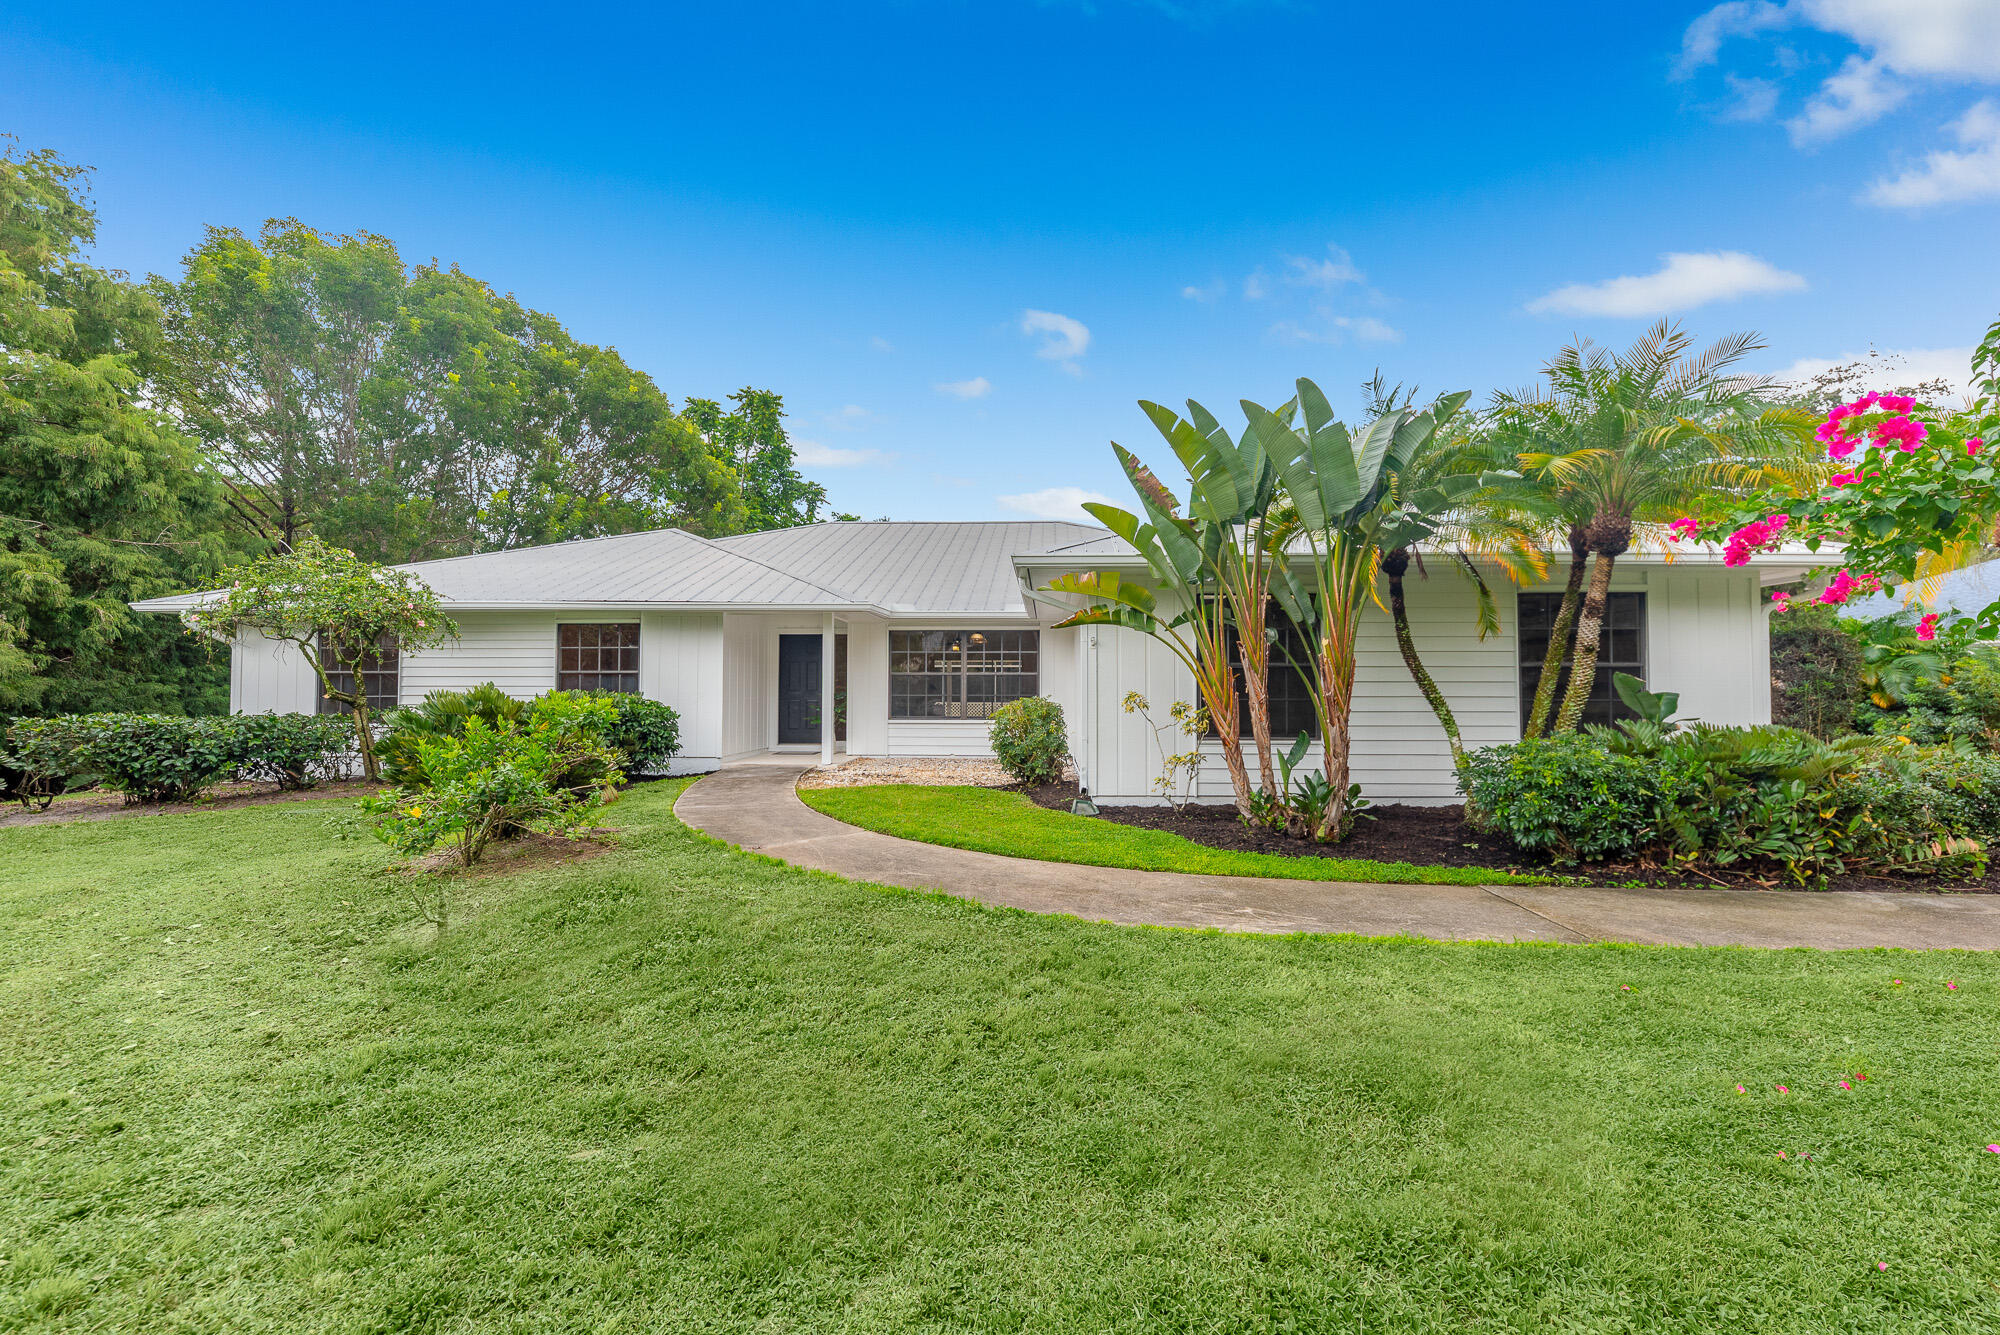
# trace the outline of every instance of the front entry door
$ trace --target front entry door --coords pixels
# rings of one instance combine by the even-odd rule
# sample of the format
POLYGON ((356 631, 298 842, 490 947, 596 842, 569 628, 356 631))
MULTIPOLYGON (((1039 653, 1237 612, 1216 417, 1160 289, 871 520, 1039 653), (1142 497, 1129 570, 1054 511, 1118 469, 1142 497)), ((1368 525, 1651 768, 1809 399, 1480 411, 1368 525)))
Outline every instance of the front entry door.
POLYGON ((821 659, 822 638, 815 634, 784 634, 779 637, 778 707, 779 713, 777 740, 779 744, 817 744, 820 740, 821 659))

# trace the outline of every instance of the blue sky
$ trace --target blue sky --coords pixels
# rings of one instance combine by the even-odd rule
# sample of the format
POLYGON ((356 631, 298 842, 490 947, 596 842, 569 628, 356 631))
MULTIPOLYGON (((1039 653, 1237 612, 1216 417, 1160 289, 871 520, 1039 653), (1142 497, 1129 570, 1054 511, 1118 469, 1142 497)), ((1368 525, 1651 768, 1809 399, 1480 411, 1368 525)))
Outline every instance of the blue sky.
POLYGON ((2000 0, 1734 0, 1725 4, 1354 5, 1218 0, 593 7, 307 9, 0 3, 0 130, 97 168, 101 262, 137 273, 170 272, 208 223, 252 229, 273 215, 393 237, 408 260, 450 260, 623 354, 678 398, 756 384, 783 392, 803 457, 839 506, 874 518, 984 518, 1072 512, 1077 492, 1123 495, 1108 440, 1166 459, 1135 399, 1278 402, 1307 374, 1350 408, 1373 367, 1432 391, 1520 386, 1572 334, 1622 345, 1664 312, 1705 338, 1748 327, 1769 338, 1758 367, 1776 372, 1878 349, 1957 373, 2000 300, 2000 0))

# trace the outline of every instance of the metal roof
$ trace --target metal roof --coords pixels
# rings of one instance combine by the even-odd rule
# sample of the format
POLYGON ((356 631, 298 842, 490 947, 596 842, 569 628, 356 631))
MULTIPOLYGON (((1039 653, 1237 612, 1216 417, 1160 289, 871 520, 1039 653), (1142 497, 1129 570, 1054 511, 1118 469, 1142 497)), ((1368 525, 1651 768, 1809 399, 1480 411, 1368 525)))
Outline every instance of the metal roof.
MULTIPOLYGON (((461 607, 679 606, 868 611, 886 614, 1027 614, 1012 561, 1015 553, 1096 537, 1104 531, 1082 524, 1037 521, 981 523, 832 523, 710 540, 674 528, 414 563, 395 568, 415 573, 448 604, 461 607)), ((142 612, 180 612, 199 603, 206 594, 190 593, 133 603, 142 612)))
POLYGON ((716 544, 838 588, 857 601, 876 604, 892 613, 1028 615, 1013 564, 1015 555, 1110 536, 1094 525, 1056 521, 1008 522, 841 522, 731 536, 716 544))

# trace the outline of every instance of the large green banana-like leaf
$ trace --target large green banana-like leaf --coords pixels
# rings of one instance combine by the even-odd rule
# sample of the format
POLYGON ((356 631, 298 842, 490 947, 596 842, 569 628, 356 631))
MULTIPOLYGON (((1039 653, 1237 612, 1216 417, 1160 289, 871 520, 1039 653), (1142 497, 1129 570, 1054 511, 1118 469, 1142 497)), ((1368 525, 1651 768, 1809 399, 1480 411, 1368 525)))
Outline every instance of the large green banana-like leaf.
POLYGON ((1092 625, 1114 626, 1138 631, 1148 635, 1159 635, 1161 625, 1152 614, 1124 606, 1099 605, 1080 610, 1054 625, 1055 629, 1092 625))
POLYGON ((1081 507, 1134 548, 1162 583, 1178 582, 1178 572, 1157 540, 1156 532, 1150 524, 1144 524, 1134 515, 1118 507, 1099 502, 1085 502, 1081 507))
POLYGON ((1138 496, 1160 544, 1179 582, 1196 582, 1201 578, 1202 560, 1194 525, 1162 503, 1172 501, 1172 496, 1145 465, 1126 449, 1114 443, 1113 448, 1138 496))
POLYGON ((1280 562, 1273 567, 1270 587, 1272 596, 1286 616, 1303 630, 1316 633, 1318 622, 1316 604, 1310 591, 1298 578, 1287 563, 1280 562))
POLYGON ((1315 435, 1338 420, 1325 395, 1313 381, 1301 377, 1296 383, 1297 400, 1303 412, 1308 435, 1315 435))
POLYGON ((1155 593, 1143 584, 1127 579, 1116 571, 1066 572, 1043 586, 1040 591, 1088 599, 1097 604, 1111 604, 1153 618, 1157 604, 1155 593))
POLYGON ((1208 524, 1228 525, 1239 521, 1247 504, 1238 480, 1234 446, 1224 432, 1220 440, 1204 434, 1196 426, 1157 404, 1142 401, 1141 405, 1181 460, 1191 482, 1189 510, 1191 517, 1208 524))
MULTIPOLYGON (((1261 447, 1274 465, 1301 525, 1312 532, 1325 531, 1338 513, 1345 512, 1345 505, 1331 512, 1327 503, 1328 479, 1325 472, 1316 467, 1310 443, 1272 412, 1246 399, 1241 405, 1250 424, 1248 429, 1257 436, 1261 447)), ((1350 454, 1347 465, 1351 476, 1352 462, 1350 454)))
POLYGON ((1379 417, 1367 426, 1353 444, 1354 466, 1363 495, 1372 492, 1380 480, 1398 430, 1408 418, 1407 414, 1399 412, 1379 417))

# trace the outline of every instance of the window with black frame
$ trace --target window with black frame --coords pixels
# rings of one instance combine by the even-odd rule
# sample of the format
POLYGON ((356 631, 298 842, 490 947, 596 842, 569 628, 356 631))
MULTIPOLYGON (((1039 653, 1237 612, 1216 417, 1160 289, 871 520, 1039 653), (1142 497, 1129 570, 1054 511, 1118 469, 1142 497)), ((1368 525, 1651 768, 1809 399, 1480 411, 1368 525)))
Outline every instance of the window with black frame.
POLYGON ((1039 694, 1039 632, 1035 630, 890 630, 890 719, 985 719, 1000 705, 1039 694))
MULTIPOLYGON (((1645 681, 1645 593, 1615 592, 1608 595, 1596 671, 1581 720, 1585 724, 1610 722, 1636 716, 1618 697, 1612 682, 1614 674, 1622 671, 1645 681)), ((1559 593, 1523 593, 1518 595, 1518 663, 1520 683, 1521 726, 1526 729, 1554 625, 1564 596, 1559 593)), ((1568 685, 1567 667, 1559 678, 1553 711, 1558 708, 1568 685)))
MULTIPOLYGON (((1311 684, 1312 648, 1306 635, 1287 617, 1275 614, 1266 624, 1270 646, 1266 676, 1272 739, 1288 742, 1302 732, 1317 736, 1319 731, 1311 684)), ((1245 738, 1252 736, 1247 690, 1241 672, 1236 628, 1228 627, 1230 661, 1238 667, 1236 678, 1239 733, 1245 738)), ((1211 722, 1210 735, 1217 735, 1211 722)))
MULTIPOLYGON (((364 698, 372 714, 396 708, 399 703, 399 654, 396 638, 385 633, 358 663, 364 698)), ((331 688, 344 694, 353 692, 354 674, 346 669, 350 654, 324 633, 318 637, 318 652, 331 688)), ((350 712, 351 706, 343 701, 332 699, 322 691, 317 702, 317 713, 336 714, 350 712)))
POLYGON ((636 623, 610 623, 606 624, 558 624, 557 689, 567 691, 639 692, 640 625, 636 623))

